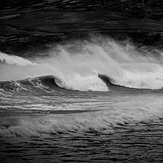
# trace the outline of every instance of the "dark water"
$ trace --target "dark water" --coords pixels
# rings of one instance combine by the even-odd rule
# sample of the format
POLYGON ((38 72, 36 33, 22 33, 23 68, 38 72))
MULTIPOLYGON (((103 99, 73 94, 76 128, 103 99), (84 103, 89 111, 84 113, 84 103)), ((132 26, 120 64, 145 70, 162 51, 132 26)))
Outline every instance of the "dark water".
POLYGON ((4 4, 1 4, 0 23, 0 162, 47 162, 163 162, 163 69, 162 28, 163 30, 161 1, 154 2, 108 1, 62 1, 54 0, 39 1, 35 0, 31 1, 14 1, 10 3, 6 0, 4 4))
POLYGON ((162 151, 163 151, 162 146, 162 127, 162 121, 160 124, 156 123, 152 123, 135 125, 123 126, 122 131, 117 128, 116 132, 112 134, 93 133, 86 133, 85 135, 81 136, 66 135, 62 134, 58 135, 51 135, 51 137, 41 139, 32 137, 30 139, 20 140, 19 142, 15 141, 1 140, 1 162, 8 162, 12 161, 23 162, 63 162, 112 162, 149 162, 162 162, 163 158, 162 151))
POLYGON ((133 91, 132 93, 126 92, 120 93, 102 92, 81 92, 61 91, 62 95, 50 96, 27 96, 13 95, 1 98, 1 108, 0 129, 1 138, 0 142, 1 146, 0 153, 0 158, 1 162, 9 162, 13 161, 22 162, 105 162, 162 162, 163 158, 162 137, 163 137, 162 102, 162 94, 150 93, 137 93, 133 91))

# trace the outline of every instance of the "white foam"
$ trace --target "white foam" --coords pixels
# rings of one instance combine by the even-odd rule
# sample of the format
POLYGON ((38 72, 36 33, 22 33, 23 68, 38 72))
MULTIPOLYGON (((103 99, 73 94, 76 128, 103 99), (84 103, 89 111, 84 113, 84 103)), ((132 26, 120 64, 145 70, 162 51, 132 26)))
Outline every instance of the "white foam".
POLYGON ((129 44, 123 45, 112 40, 106 40, 101 39, 100 41, 87 42, 83 43, 81 42, 77 42, 56 47, 49 52, 47 58, 37 58, 33 63, 27 60, 20 57, 12 56, 2 53, 0 53, 1 62, 5 61, 9 65, 3 64, 0 65, 0 80, 19 80, 24 79, 28 77, 34 77, 46 75, 52 75, 56 76, 59 80, 56 79, 58 85, 61 87, 74 90, 89 91, 87 90, 98 91, 108 91, 107 86, 98 78, 98 74, 102 74, 107 75, 112 78, 114 83, 118 85, 135 88, 150 89, 161 89, 163 86, 163 69, 161 61, 163 57, 162 52, 158 51, 157 57, 153 54, 147 50, 138 51, 134 46, 129 44), (15 65, 10 65, 12 64, 17 64, 15 65))
POLYGON ((43 116, 14 116, 0 119, 0 136, 5 138, 12 137, 18 137, 39 136, 53 134, 61 133, 70 134, 86 134, 86 132, 92 131, 108 133, 115 132, 117 127, 121 127, 121 125, 124 125, 122 128, 124 128, 127 123, 127 127, 143 122, 151 122, 149 121, 156 122, 161 118, 163 118, 163 111, 162 106, 163 108, 162 96, 150 96, 143 96, 137 97, 135 96, 131 97, 127 97, 130 99, 116 103, 115 102, 112 106, 106 105, 105 109, 100 111, 80 113, 70 114, 51 114, 43 116), (144 97, 142 101, 140 100, 144 97))
POLYGON ((145 63, 143 63, 138 65, 139 67, 135 66, 137 67, 136 68, 134 67, 135 65, 132 64, 126 68, 125 69, 122 76, 118 77, 116 75, 115 79, 114 76, 112 77, 113 81, 113 83, 119 85, 131 88, 148 89, 162 89, 163 87, 163 68, 160 66, 156 64, 148 64, 148 68, 146 70, 145 63))
POLYGON ((108 91, 108 89, 105 84, 106 83, 104 83, 99 79, 97 75, 81 76, 80 74, 76 74, 76 75, 71 76, 73 77, 68 77, 64 79, 56 80, 55 80, 58 86, 61 86, 59 87, 73 90, 88 91, 88 90, 95 91, 108 91))
POLYGON ((32 62, 28 60, 17 56, 5 54, 5 53, 0 52, 0 63, 9 64, 13 64, 22 66, 33 65, 33 63, 32 62))

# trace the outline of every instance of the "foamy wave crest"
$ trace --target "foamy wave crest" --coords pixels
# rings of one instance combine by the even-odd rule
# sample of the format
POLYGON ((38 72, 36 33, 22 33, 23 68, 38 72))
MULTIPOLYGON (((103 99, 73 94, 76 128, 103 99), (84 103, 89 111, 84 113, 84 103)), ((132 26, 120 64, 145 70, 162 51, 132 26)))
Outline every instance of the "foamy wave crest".
MULTIPOLYGON (((116 79, 114 80, 114 84, 115 84, 131 88, 148 89, 162 89, 163 87, 163 68, 160 66, 156 65, 158 68, 154 71, 147 72, 145 71, 134 72, 126 71, 121 79, 116 79)), ((150 65, 154 68, 156 66, 150 65)))
POLYGON ((56 46, 48 52, 48 57, 44 58, 39 57, 33 61, 33 63, 25 59, 18 57, 5 55, 7 54, 0 53, 1 61, 6 60, 4 61, 10 64, 9 66, 5 64, 1 65, 0 74, 0 81, 16 80, 20 80, 25 79, 29 77, 34 78, 40 76, 44 76, 51 75, 57 77, 56 82, 60 87, 73 90, 88 91, 88 90, 97 91, 107 91, 109 90, 104 81, 98 78, 98 74, 103 74, 109 77, 113 83, 113 84, 132 88, 147 89, 163 89, 163 69, 162 65, 163 57, 161 50, 152 50, 152 51, 142 48, 138 49, 129 43, 119 43, 109 39, 102 39, 97 40, 87 41, 83 42, 77 41, 69 44, 61 45, 56 46), (10 65, 15 63, 16 65, 10 65))
POLYGON ((0 92, 6 92, 22 94, 40 94, 42 95, 48 93, 49 95, 49 93, 53 94, 55 92, 54 91, 58 90, 58 91, 63 88, 64 89, 72 90, 89 91, 108 91, 108 89, 104 82, 101 81, 98 77, 94 76, 85 77, 85 78, 79 76, 77 79, 70 79, 66 81, 65 79, 60 79, 54 76, 50 75, 46 76, 42 76, 34 78, 28 78, 23 80, 13 81, 6 81, 0 82, 0 92))
MULTIPOLYGON (((112 84, 116 85, 130 88, 145 89, 162 89, 163 87, 163 67, 156 64, 148 64, 144 63, 142 64, 138 64, 139 67, 135 69, 133 65, 129 66, 128 64, 127 69, 125 68, 122 73, 122 74, 118 76, 113 76, 115 75, 109 76, 105 75, 99 76, 106 84, 112 84), (106 79, 107 78, 109 79, 106 79)), ((124 69, 124 66, 123 67, 124 69)))
POLYGON ((16 56, 12 55, 8 55, 4 53, 0 52, 0 63, 7 64, 13 64, 23 66, 32 65, 34 64, 30 61, 26 59, 16 56))
POLYGON ((60 87, 63 88, 72 90, 89 91, 89 90, 92 91, 107 91, 109 90, 105 84, 105 83, 102 82, 98 77, 98 75, 96 75, 82 76, 78 74, 71 77, 70 77, 66 79, 58 80, 60 79, 55 79, 56 84, 60 87))

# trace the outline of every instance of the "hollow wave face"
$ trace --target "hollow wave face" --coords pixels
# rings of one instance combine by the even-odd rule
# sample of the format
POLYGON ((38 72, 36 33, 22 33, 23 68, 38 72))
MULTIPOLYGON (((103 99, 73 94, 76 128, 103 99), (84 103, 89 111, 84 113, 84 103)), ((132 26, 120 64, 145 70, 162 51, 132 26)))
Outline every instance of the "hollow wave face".
POLYGON ((93 39, 90 41, 78 41, 56 46, 51 48, 47 53, 47 57, 40 57, 27 59, 11 55, 0 53, 0 81, 8 81, 15 80, 13 81, 23 80, 29 78, 35 78, 41 76, 47 76, 51 75, 54 76, 54 84, 60 87, 65 89, 85 91, 109 91, 108 84, 99 78, 99 74, 103 74, 109 78, 112 84, 131 88, 148 89, 162 89, 163 83, 162 51, 153 49, 152 51, 144 48, 137 48, 130 44, 132 43, 120 43, 113 40, 101 38, 99 39, 93 39))

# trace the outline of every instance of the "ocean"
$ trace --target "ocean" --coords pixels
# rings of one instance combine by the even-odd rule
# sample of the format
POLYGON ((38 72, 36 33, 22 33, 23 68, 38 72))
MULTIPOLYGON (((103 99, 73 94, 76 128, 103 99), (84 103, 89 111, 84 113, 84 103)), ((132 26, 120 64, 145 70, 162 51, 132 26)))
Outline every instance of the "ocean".
MULTIPOLYGON (((50 9, 38 10, 12 10, 12 14, 8 14, 11 9, 6 9, 3 15, 0 15, 0 25, 1 29, 0 34, 0 96, 0 162, 3 163, 15 162, 19 163, 34 162, 46 163, 55 162, 148 162, 163 162, 163 52, 162 48, 153 43, 156 38, 155 32, 161 31, 162 24, 155 21, 150 22, 148 19, 127 18, 119 13, 96 11, 97 12, 79 11, 54 11, 50 6, 50 9), (145 32, 152 31, 150 36, 145 32)), ((49 6, 51 1, 47 1, 49 6)))
POLYGON ((129 44, 123 45, 110 39, 106 39, 101 38, 100 42, 96 40, 92 42, 78 42, 78 41, 56 46, 48 52, 48 56, 44 57, 39 57, 29 60, 17 56, 0 53, 1 62, 0 69, 1 79, 0 86, 0 113, 0 128, 1 146, 0 153, 2 162, 16 161, 21 162, 56 162, 60 161, 75 162, 94 162, 117 161, 121 162, 132 161, 163 161, 163 118, 163 108, 162 93, 163 82, 162 51, 159 52, 157 57, 152 52, 142 49, 136 50, 134 46, 129 44))

